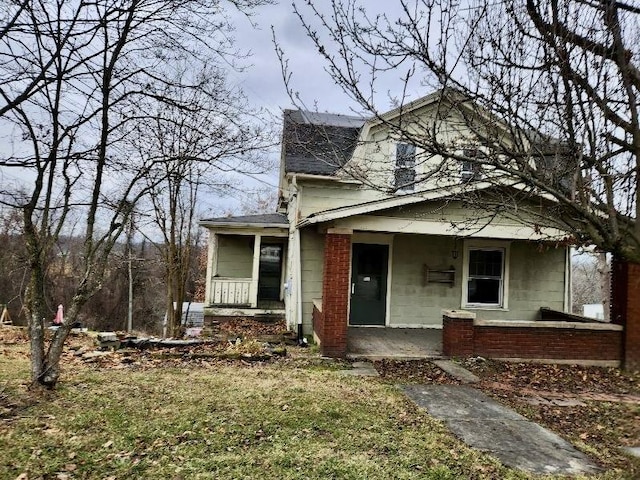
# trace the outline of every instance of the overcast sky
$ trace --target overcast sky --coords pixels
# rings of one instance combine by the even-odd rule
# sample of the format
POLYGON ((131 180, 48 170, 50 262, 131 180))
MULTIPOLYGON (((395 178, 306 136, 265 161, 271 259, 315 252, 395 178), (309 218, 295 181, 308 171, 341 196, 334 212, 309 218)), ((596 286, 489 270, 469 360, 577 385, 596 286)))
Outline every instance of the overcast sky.
MULTIPOLYGON (((236 31, 235 36, 238 47, 242 50, 252 52, 251 62, 253 66, 243 73, 231 73, 231 78, 242 87, 255 105, 267 108, 276 114, 283 108, 292 108, 292 103, 285 90, 280 67, 272 39, 272 25, 278 41, 289 61, 289 66, 292 73, 292 86, 300 95, 304 105, 312 109, 316 101, 318 110, 347 114, 357 107, 341 90, 324 70, 323 60, 307 36, 293 10, 290 0, 281 0, 278 4, 265 6, 258 9, 253 19, 258 28, 253 28, 248 20, 240 15, 233 15, 236 31)), ((379 108, 385 109, 390 106, 387 96, 387 91, 399 95, 401 87, 401 79, 405 71, 400 71, 385 80, 379 88, 379 108), (399 91, 393 92, 394 87, 399 91)), ((381 9, 393 19, 394 11, 399 12, 399 7, 389 0, 370 0, 363 2, 370 13, 381 9)), ((317 0, 317 4, 327 12, 330 2, 326 0, 317 0)), ((431 92, 415 90, 412 95, 412 99, 431 92)), ((306 16, 307 20, 315 24, 313 16, 306 16)))
MULTIPOLYGON (((242 88, 253 106, 265 108, 280 120, 282 108, 295 108, 285 89, 280 66, 273 43, 272 25, 280 46, 289 61, 289 67, 292 73, 292 88, 299 93, 301 100, 305 107, 333 113, 353 114, 359 108, 342 91, 324 70, 323 60, 307 36, 292 8, 291 0, 282 0, 277 4, 258 8, 253 17, 254 27, 246 17, 237 13, 232 14, 232 21, 236 29, 234 36, 238 49, 251 52, 250 67, 242 72, 229 72, 229 79, 231 83, 242 88)), ((404 72, 399 72, 386 80, 379 89, 379 108, 391 108, 387 93, 398 94, 401 87, 401 78, 404 72), (394 86, 398 91, 394 92, 394 86)), ((369 0, 365 3, 368 9, 382 9, 391 16, 398 7, 388 0, 369 0)), ((277 185, 277 171, 272 174, 262 178, 262 185, 277 185)), ((236 196, 229 205, 237 212, 243 196, 236 196)), ((430 92, 416 89, 412 94, 411 100, 430 92)), ((326 10, 330 2, 323 0, 318 0, 317 4, 326 10)), ((257 185, 252 179, 245 178, 244 183, 253 186, 257 185)), ((279 158, 279 148, 270 153, 271 157, 279 158)), ((314 21, 313 16, 307 16, 308 21, 314 21)))

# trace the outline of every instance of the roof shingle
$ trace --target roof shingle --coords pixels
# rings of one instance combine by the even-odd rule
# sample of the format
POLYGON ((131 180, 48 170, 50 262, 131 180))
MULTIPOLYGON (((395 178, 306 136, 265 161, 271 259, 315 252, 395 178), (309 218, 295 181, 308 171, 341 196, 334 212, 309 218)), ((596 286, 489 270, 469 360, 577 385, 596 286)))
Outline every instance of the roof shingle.
POLYGON ((353 116, 295 110, 284 110, 283 147, 286 173, 300 173, 322 175, 332 175, 350 159, 356 145, 361 128, 367 119, 353 116))
POLYGON ((238 226, 247 224, 251 225, 252 224, 259 225, 257 224, 271 225, 288 226, 288 220, 286 215, 278 213, 272 214, 248 215, 242 216, 220 217, 200 220, 202 224, 214 225, 215 224, 225 225, 238 224, 238 226))

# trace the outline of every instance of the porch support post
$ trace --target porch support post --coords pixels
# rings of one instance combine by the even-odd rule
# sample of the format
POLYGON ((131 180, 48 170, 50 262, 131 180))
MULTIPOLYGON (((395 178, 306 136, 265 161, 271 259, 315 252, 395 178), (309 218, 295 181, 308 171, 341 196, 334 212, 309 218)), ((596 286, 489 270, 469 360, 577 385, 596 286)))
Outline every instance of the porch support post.
POLYGON ((640 370, 640 264, 622 261, 614 258, 612 262, 610 316, 612 322, 623 326, 623 351, 622 366, 628 370, 640 370))
POLYGON ((341 231, 335 231, 330 228, 325 237, 323 272, 322 323, 320 336, 321 340, 321 348, 323 355, 333 357, 345 357, 347 352, 347 336, 350 270, 351 244, 351 232, 341 231))
POLYGON ((254 249, 252 269, 252 276, 251 289, 250 302, 252 308, 257 308, 258 302, 258 289, 259 271, 259 267, 261 244, 261 235, 256 233, 254 241, 254 249))
POLYGON ((475 313, 461 310, 443 310, 443 330, 442 334, 443 340, 443 355, 451 357, 466 357, 474 355, 474 327, 475 313))
POLYGON ((205 298, 204 300, 206 305, 213 305, 213 291, 212 293, 213 278, 217 275, 218 251, 218 235, 211 230, 209 230, 208 245, 208 257, 205 290, 205 298))

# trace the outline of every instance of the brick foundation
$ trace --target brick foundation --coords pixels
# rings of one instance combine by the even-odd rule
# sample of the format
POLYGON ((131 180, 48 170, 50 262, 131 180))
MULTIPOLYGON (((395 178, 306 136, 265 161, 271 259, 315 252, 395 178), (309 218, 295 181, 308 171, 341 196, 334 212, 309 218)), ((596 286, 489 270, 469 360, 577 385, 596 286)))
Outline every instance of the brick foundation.
POLYGON ((629 370, 640 370, 640 264, 625 262, 614 259, 611 270, 611 322, 624 326, 623 355, 623 366, 629 370))
POLYGON ((491 358, 510 358, 552 361, 568 361, 617 364, 623 359, 623 330, 621 326, 598 323, 554 322, 482 321, 475 320, 475 316, 472 312, 446 311, 443 318, 443 353, 448 356, 481 356, 491 358))
POLYGON ((347 350, 347 335, 348 313, 350 269, 351 241, 351 235, 347 234, 327 233, 325 239, 323 274, 323 290, 321 315, 314 322, 314 330, 321 342, 321 350, 323 355, 333 357, 345 357, 347 350))

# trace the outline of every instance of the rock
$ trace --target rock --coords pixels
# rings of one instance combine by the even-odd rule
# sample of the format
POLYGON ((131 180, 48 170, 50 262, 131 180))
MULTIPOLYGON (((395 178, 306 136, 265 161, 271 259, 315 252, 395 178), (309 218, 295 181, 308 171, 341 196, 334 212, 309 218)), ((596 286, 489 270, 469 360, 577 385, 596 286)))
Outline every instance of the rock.
POLYGON ((81 358, 86 362, 88 363, 96 361, 100 358, 106 356, 111 355, 111 352, 105 351, 90 351, 84 353, 81 358))
POLYGON ((81 356, 85 354, 88 350, 89 349, 85 346, 80 346, 80 347, 75 349, 74 355, 77 356, 81 356))
POLYGON ((275 347, 268 350, 268 352, 272 354, 273 355, 283 357, 287 355, 287 351, 286 347, 282 346, 278 346, 280 347, 275 347))
POLYGON ((100 332, 97 334, 97 338, 98 342, 110 342, 119 341, 119 340, 115 332, 100 332))

